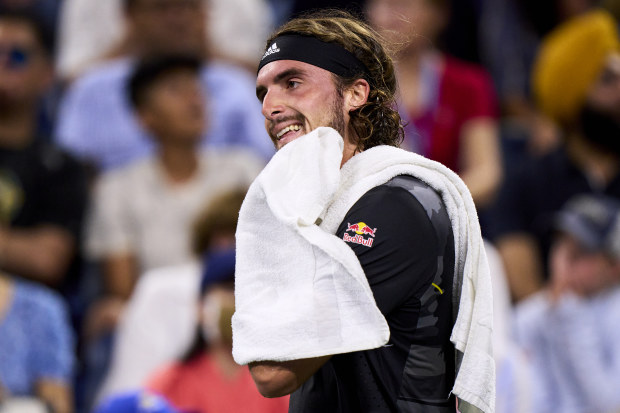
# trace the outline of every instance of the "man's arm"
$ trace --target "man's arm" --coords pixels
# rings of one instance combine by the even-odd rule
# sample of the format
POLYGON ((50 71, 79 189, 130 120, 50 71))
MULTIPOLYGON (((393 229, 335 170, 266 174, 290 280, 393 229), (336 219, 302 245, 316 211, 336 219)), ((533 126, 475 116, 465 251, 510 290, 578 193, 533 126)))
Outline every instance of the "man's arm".
POLYGON ((53 413, 71 413, 74 411, 72 402, 73 394, 70 387, 65 383, 53 380, 40 380, 36 386, 36 395, 42 400, 51 406, 53 413))
MULTIPOLYGON (((407 300, 411 294, 422 286, 430 284, 436 271, 437 255, 428 253, 437 249, 437 238, 432 225, 423 207, 406 189, 399 187, 382 186, 369 191, 350 209, 336 233, 341 240, 348 232, 348 223, 365 222, 377 232, 375 236, 365 235, 367 239, 373 238, 373 243, 368 246, 346 241, 358 257, 372 290, 377 305, 383 314, 388 314, 396 307, 407 300)), ((326 363, 331 356, 303 359, 284 362, 265 361, 250 363, 250 371, 261 394, 266 397, 279 397, 293 392, 297 389, 326 363)))
POLYGON ((502 171, 497 122, 491 118, 479 118, 467 122, 463 129, 461 141, 463 144, 461 160, 463 167, 460 175, 470 191, 475 204, 479 207, 487 206, 493 200, 502 178, 502 171))
POLYGON ((52 146, 42 145, 32 149, 34 155, 38 156, 43 167, 36 176, 40 183, 36 188, 27 185, 23 188, 24 194, 24 205, 19 205, 20 209, 15 211, 14 221, 0 225, 0 269, 11 273, 56 287, 62 282, 78 248, 82 222, 88 199, 88 188, 84 171, 81 165, 52 146), (47 165, 46 160, 55 159, 47 165))
POLYGON ((130 297, 139 274, 135 256, 131 253, 125 253, 123 254, 114 254, 104 257, 102 261, 102 269, 105 283, 105 287, 107 294, 126 299, 130 297))
POLYGON ((87 317, 86 328, 86 336, 90 338, 97 337, 102 333, 115 329, 124 310, 125 306, 133 291, 137 279, 138 271, 134 256, 129 253, 125 254, 111 255, 102 259, 102 264, 101 268, 103 275, 105 292, 105 296, 101 298, 91 306, 87 317))
POLYGON ((62 280, 75 252, 76 244, 74 237, 67 230, 55 225, 42 225, 31 229, 15 229, 0 227, 0 268, 5 271, 53 286, 58 285, 62 280))
POLYGON ((543 276, 542 265, 539 257, 538 248, 532 237, 524 233, 514 233, 505 235, 496 240, 496 245, 504 263, 507 279, 513 300, 517 302, 538 291, 543 287, 543 276))
POLYGON ((249 365, 250 372, 260 393, 265 397, 272 398, 284 396, 295 391, 327 362, 331 356, 321 357, 280 362, 272 361, 263 361, 251 363, 249 365))

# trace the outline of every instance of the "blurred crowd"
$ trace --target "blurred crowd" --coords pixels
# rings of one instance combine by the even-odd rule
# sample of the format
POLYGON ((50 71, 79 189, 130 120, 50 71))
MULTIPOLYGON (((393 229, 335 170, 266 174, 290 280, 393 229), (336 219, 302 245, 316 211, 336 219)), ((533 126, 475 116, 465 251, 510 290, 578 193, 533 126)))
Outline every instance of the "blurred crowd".
POLYGON ((403 147, 445 164, 459 174, 469 188, 477 207, 493 277, 495 320, 494 342, 497 371, 497 412, 620 413, 620 171, 620 0, 369 0, 363 1, 245 0, 0 0, 0 413, 177 412, 287 412, 288 398, 264 399, 258 393, 246 367, 233 363, 230 320, 234 309, 234 237, 238 212, 247 188, 274 153, 255 94, 256 67, 271 30, 291 17, 318 7, 342 7, 367 20, 388 44, 394 56, 399 87, 397 106, 406 127, 403 147))

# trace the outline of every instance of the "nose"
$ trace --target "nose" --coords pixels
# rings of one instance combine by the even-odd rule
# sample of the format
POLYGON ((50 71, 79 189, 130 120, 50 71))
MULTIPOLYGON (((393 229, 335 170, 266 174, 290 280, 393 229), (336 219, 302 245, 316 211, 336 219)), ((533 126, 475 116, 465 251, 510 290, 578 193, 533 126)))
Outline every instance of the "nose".
POLYGON ((265 95, 263 99, 262 106, 262 112, 263 116, 267 119, 272 119, 279 114, 283 113, 284 109, 283 101, 280 96, 276 90, 269 90, 265 95))

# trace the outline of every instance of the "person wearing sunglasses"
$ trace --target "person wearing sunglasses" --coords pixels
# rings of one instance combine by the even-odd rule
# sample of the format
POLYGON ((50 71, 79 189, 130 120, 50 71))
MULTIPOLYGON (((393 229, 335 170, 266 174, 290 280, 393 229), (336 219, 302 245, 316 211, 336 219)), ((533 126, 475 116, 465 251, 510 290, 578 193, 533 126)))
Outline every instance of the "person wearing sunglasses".
POLYGON ((87 186, 85 172, 81 164, 39 135, 37 123, 42 98, 52 85, 54 74, 52 69, 50 40, 34 16, 25 12, 0 10, 0 266, 0 270, 39 282, 67 294, 78 273, 75 259, 87 197, 87 186))
MULTIPOLYGON (((87 198, 86 178, 83 170, 77 162, 37 134, 37 123, 42 95, 52 86, 53 76, 49 39, 35 18, 24 12, 0 10, 0 273, 6 274, 6 281, 0 290, 7 298, 5 308, 0 310, 0 365, 4 370, 0 372, 0 386, 8 396, 37 396, 52 406, 54 412, 72 412, 71 384, 73 364, 72 344, 73 334, 67 321, 44 308, 44 300, 37 300, 32 293, 24 291, 52 288, 66 299, 73 297, 79 274, 78 246, 82 219, 87 198)), ((66 303, 56 297, 57 307, 66 307, 66 303)), ((41 296, 58 295, 45 290, 41 296)), ((56 313, 64 314, 64 308, 56 313)))

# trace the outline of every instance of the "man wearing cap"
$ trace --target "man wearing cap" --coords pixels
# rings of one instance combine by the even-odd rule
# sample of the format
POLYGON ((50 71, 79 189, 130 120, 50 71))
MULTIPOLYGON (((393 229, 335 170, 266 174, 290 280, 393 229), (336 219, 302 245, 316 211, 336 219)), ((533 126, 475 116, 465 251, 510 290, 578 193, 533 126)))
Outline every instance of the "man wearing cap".
MULTIPOLYGON (((449 202, 463 202, 474 212, 473 200, 461 180, 443 165, 397 148, 402 138, 402 125, 393 104, 396 84, 393 62, 371 28, 346 13, 330 11, 295 19, 282 26, 268 41, 258 69, 256 88, 269 134, 278 152, 253 184, 241 210, 237 232, 237 257, 235 290, 236 310, 233 320, 233 354, 238 363, 247 364, 261 393, 269 398, 291 393, 289 412, 456 412, 455 393, 464 409, 466 403, 461 394, 482 411, 494 411, 494 369, 489 347, 484 344, 477 354, 484 354, 475 382, 460 375, 454 343, 450 339, 459 305, 463 269, 455 265, 455 251, 479 250, 465 246, 453 230, 450 214, 459 209, 449 202), (436 179, 462 189, 454 199, 445 197, 427 182, 436 179), (412 158, 425 165, 427 181, 408 171, 412 158), (396 164, 392 175, 376 178, 395 157, 403 157, 403 171, 396 164), (373 328, 355 329, 367 320, 360 316, 358 325, 350 319, 367 313, 373 328), (355 274, 355 264, 368 288, 346 295, 363 283, 355 274), (342 184, 340 193, 330 192, 333 179, 342 184), (457 391, 460 381, 472 386, 470 391, 457 391), (300 217, 281 220, 283 210, 300 217), (379 337, 371 345, 367 337, 379 337)), ((484 327, 477 343, 488 343, 491 317, 472 323, 484 327)), ((473 239, 481 240, 478 221, 469 221, 473 239)), ((482 288, 475 292, 482 308, 490 304, 490 294, 483 299, 482 288)))
POLYGON ((620 199, 620 60, 617 22, 604 10, 596 10, 566 22, 549 34, 542 44, 533 70, 533 88, 540 110, 560 126, 563 134, 563 146, 524 165, 512 176, 508 176, 500 192, 495 208, 497 212, 492 223, 493 232, 490 236, 497 246, 504 261, 513 298, 518 301, 539 290, 548 278, 547 262, 551 240, 548 229, 549 218, 572 196, 583 193, 602 193, 620 199))
POLYGON ((551 281, 548 288, 526 300, 516 308, 517 339, 531 357, 536 385, 531 388, 535 391, 535 412, 611 412, 620 410, 620 358, 618 321, 620 317, 620 203, 615 199, 601 196, 583 195, 570 200, 554 220, 555 236, 551 251, 550 262, 551 281))

